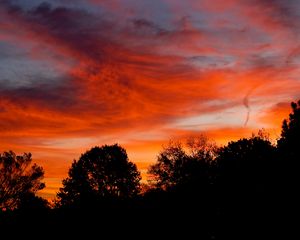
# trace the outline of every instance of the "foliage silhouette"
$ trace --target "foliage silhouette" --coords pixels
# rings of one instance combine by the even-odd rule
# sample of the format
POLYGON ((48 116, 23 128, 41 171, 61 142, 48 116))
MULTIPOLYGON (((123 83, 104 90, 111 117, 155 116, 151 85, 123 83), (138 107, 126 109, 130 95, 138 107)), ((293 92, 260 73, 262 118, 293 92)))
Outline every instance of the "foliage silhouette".
POLYGON ((20 206, 19 204, 18 210, 25 211, 42 211, 46 210, 50 208, 49 203, 47 200, 41 197, 37 196, 30 192, 28 193, 23 195, 21 199, 20 206))
POLYGON ((240 238, 246 238, 250 236, 258 234, 258 232, 266 234, 267 229, 264 225, 265 222, 273 223, 272 220, 279 220, 275 214, 278 214, 278 204, 276 204, 276 196, 277 180, 278 176, 277 172, 278 158, 276 154, 276 147, 263 135, 259 134, 247 139, 246 138, 233 142, 228 143, 228 145, 220 149, 219 154, 216 160, 216 198, 219 200, 215 207, 218 212, 218 218, 221 223, 220 226, 228 235, 240 235, 240 238), (232 225, 236 226, 235 232, 230 232, 232 225), (253 219, 253 224, 250 223, 250 219, 253 219))
MULTIPOLYGON (((45 184, 40 181, 43 179, 44 173, 43 169, 35 164, 31 165, 32 159, 30 153, 25 153, 22 155, 16 155, 14 152, 11 151, 0 154, 0 209, 14 209, 18 208, 23 204, 22 202, 29 194, 33 198, 36 192, 44 188, 45 184)), ((29 201, 28 197, 26 201, 29 201)))
POLYGON ((262 191, 268 188, 271 180, 274 176, 274 168, 276 156, 276 149, 271 142, 260 135, 256 136, 255 135, 250 138, 241 139, 235 142, 231 142, 226 146, 220 149, 216 162, 219 184, 222 184, 224 188, 227 187, 234 189, 234 191, 262 191))
POLYGON ((116 145, 107 145, 100 147, 94 147, 82 155, 77 162, 75 159, 69 171, 69 177, 63 180, 63 187, 57 195, 58 199, 57 204, 59 206, 80 206, 82 207, 95 204, 101 200, 110 201, 130 199, 131 198, 136 197, 140 190, 140 181, 141 177, 136 165, 129 161, 127 155, 126 150, 119 145, 115 144, 116 145))
POLYGON ((298 103, 292 102, 291 105, 292 109, 292 113, 289 116, 289 120, 285 119, 283 122, 282 127, 281 137, 278 141, 278 148, 285 152, 285 153, 289 155, 287 156, 293 159, 298 155, 299 157, 299 151, 300 143, 299 139, 300 133, 300 101, 299 99, 298 103))
POLYGON ((148 172, 151 176, 151 184, 158 189, 167 190, 180 187, 184 185, 185 187, 189 184, 197 183, 200 184, 204 183, 209 184, 211 180, 211 168, 218 149, 214 143, 210 142, 208 138, 203 135, 197 138, 190 138, 186 143, 186 150, 181 142, 174 142, 170 141, 169 145, 162 150, 158 156, 157 161, 154 165, 151 165, 148 172))
POLYGON ((291 104, 292 111, 289 115, 289 119, 284 119, 282 126, 281 138, 277 141, 278 150, 278 154, 280 157, 280 162, 278 166, 278 172, 281 177, 279 182, 279 186, 278 190, 281 194, 280 198, 282 202, 286 202, 286 206, 290 207, 290 211, 294 211, 293 208, 298 205, 299 199, 298 192, 300 185, 300 173, 299 175, 300 167, 300 107, 300 99, 297 103, 293 102, 291 104), (288 204, 286 201, 288 200, 288 204))

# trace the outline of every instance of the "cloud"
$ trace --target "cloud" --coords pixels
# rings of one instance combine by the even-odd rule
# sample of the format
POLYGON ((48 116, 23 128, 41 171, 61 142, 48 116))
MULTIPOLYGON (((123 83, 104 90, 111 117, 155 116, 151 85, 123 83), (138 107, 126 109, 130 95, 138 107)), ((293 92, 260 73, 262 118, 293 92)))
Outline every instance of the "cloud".
POLYGON ((261 120, 262 121, 270 125, 270 127, 277 128, 281 127, 282 123, 284 119, 288 119, 289 114, 291 111, 290 102, 280 102, 271 106, 267 111, 263 113, 261 117, 260 116, 261 120))
POLYGON ((69 1, 0 1, 0 47, 2 54, 0 58, 0 123, 1 147, 33 152, 47 167, 46 171, 55 174, 55 160, 65 168, 58 173, 67 172, 66 165, 81 152, 94 144, 120 142, 129 147, 132 158, 138 162, 149 161, 154 158, 159 144, 173 134, 178 136, 206 131, 221 143, 246 135, 255 129, 267 126, 272 128, 279 124, 272 107, 299 97, 299 30, 299 7, 295 1, 258 1, 254 0, 208 1, 133 1, 129 0, 119 1, 78 0, 75 4, 69 1), (249 110, 245 122, 243 105, 249 110), (251 98, 251 120, 250 111, 249 98, 251 98), (84 148, 78 148, 79 142, 84 148))
MULTIPOLYGON (((12 29, 21 23, 24 30, 21 39, 35 46, 35 54, 40 54, 40 59, 49 57, 43 51, 44 46, 53 52, 53 63, 59 65, 67 59, 74 60, 65 74, 52 86, 35 83, 35 85, 2 92, 4 97, 17 106, 20 101, 23 105, 29 104, 37 109, 42 108, 76 118, 75 112, 83 112, 95 121, 91 125, 107 127, 105 123, 109 121, 112 125, 127 126, 130 121, 134 125, 142 123, 163 124, 182 116, 199 114, 204 109, 205 102, 215 99, 222 99, 230 97, 237 99, 242 96, 239 92, 231 93, 237 89, 251 88, 254 83, 264 80, 265 84, 282 80, 275 75, 284 69, 286 65, 273 61, 278 55, 272 54, 267 57, 263 56, 273 49, 258 36, 253 45, 251 36, 254 30, 249 27, 245 30, 245 38, 234 46, 226 40, 238 42, 244 33, 240 30, 220 29, 213 31, 204 25, 199 25, 198 20, 193 17, 185 17, 184 12, 175 14, 183 16, 168 26, 164 24, 160 25, 151 20, 130 15, 127 20, 121 23, 109 15, 70 6, 53 6, 48 3, 43 3, 28 10, 23 9, 22 6, 10 5, 7 0, 3 5, 8 19, 13 20, 12 29), (198 102, 197 111, 191 110, 193 105, 198 102), (255 58, 248 53, 254 49, 255 58), (232 82, 232 78, 240 79, 238 82, 232 82), (139 114, 139 109, 143 109, 143 114, 139 114), (265 46, 261 55, 261 46, 265 46), (220 34, 225 37, 220 40, 220 34), (246 45, 254 48, 247 49, 246 45)), ((216 10, 221 11, 228 11, 227 7, 218 2, 219 6, 216 10)), ((115 2, 111 12, 117 11, 116 6, 122 7, 119 2, 115 2)), ((245 10, 248 4, 237 4, 238 8, 245 10)), ((209 8, 208 4, 204 2, 199 9, 209 8)), ((247 15, 253 23, 252 14, 247 15)), ((259 11, 261 4, 254 11, 259 11)), ((109 8, 107 2, 103 7, 109 8)), ((279 9, 271 8, 275 12, 279 9)), ((33 78, 38 79, 38 75, 33 78)))

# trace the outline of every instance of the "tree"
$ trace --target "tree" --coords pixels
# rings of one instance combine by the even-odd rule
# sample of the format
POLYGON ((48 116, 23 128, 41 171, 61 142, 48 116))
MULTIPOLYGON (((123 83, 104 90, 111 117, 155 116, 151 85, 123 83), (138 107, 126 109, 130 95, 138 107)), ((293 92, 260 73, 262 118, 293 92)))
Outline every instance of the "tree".
POLYGON ((275 148, 267 138, 259 133, 258 137, 254 135, 248 139, 244 138, 234 142, 231 142, 226 146, 220 149, 219 154, 216 160, 217 165, 218 181, 222 190, 231 192, 227 194, 238 194, 244 192, 251 193, 264 190, 269 189, 270 185, 274 179, 274 169, 276 165, 275 148))
POLYGON ((81 155, 80 159, 78 161, 74 160, 68 174, 68 178, 63 180, 63 187, 57 195, 59 206, 70 206, 79 205, 83 206, 99 200, 110 199, 127 199, 135 197, 139 193, 141 176, 135 164, 129 161, 126 151, 127 150, 116 144, 114 145, 105 145, 101 147, 95 147, 81 155))
POLYGON ((16 155, 14 152, 11 151, 0 154, 0 209, 15 209, 19 207, 22 203, 22 199, 29 195, 35 195, 36 192, 44 188, 45 184, 41 182, 44 176, 44 172, 42 168, 35 164, 31 165, 32 159, 30 153, 25 153, 22 155, 16 155))
POLYGON ((186 188, 188 186, 189 188, 195 185, 207 185, 212 180, 211 167, 216 154, 217 149, 216 145, 205 136, 203 135, 197 138, 189 138, 185 144, 186 150, 182 143, 170 141, 169 145, 162 150, 158 155, 157 162, 149 168, 148 172, 152 178, 150 181, 155 187, 164 190, 169 190, 173 188, 177 188, 183 186, 186 188))
POLYGON ((282 178, 282 188, 289 194, 293 192, 298 195, 297 191, 299 188, 300 177, 299 173, 300 167, 300 150, 299 152, 300 146, 300 100, 297 102, 299 103, 291 102, 292 112, 289 116, 289 119, 284 119, 282 126, 281 138, 279 139, 277 144, 278 148, 278 152, 281 159, 279 167, 279 171, 282 178))
POLYGON ((22 196, 20 203, 18 208, 19 210, 28 211, 32 212, 33 210, 38 211, 43 211, 51 208, 48 201, 47 200, 32 193, 27 193, 22 196))
POLYGON ((219 200, 216 204, 216 209, 218 209, 218 215, 222 219, 225 226, 229 228, 231 224, 237 226, 236 229, 242 229, 243 234, 250 229, 255 232, 257 231, 252 224, 254 222, 265 229, 264 222, 274 223, 288 218, 280 213, 287 207, 282 205, 280 197, 281 193, 279 189, 279 183, 282 177, 278 167, 279 159, 275 146, 268 139, 268 135, 260 133, 258 135, 254 135, 250 138, 246 138, 231 142, 226 146, 220 149, 219 155, 216 160, 217 175, 216 182, 216 186, 217 194, 215 198, 219 200), (234 219, 238 220, 227 225, 226 219, 234 219), (251 218, 251 224, 248 223, 251 218))
POLYGON ((299 158, 300 154, 299 153, 300 142, 299 138, 300 134, 300 100, 296 103, 292 102, 291 105, 292 109, 292 113, 289 116, 289 120, 285 119, 283 122, 282 127, 281 137, 278 141, 278 147, 282 153, 283 152, 289 159, 292 159, 299 158))

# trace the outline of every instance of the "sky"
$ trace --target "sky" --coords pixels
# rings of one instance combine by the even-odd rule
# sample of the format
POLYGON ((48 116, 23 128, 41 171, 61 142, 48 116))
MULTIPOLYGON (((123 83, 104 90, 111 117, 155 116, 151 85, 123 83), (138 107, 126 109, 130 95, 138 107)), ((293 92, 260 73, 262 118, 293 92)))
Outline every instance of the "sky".
POLYGON ((46 187, 41 194, 48 199, 54 197, 73 160, 92 147, 98 145, 118 143, 125 147, 130 160, 136 163, 144 177, 148 165, 155 162, 162 145, 170 139, 179 139, 204 133, 221 145, 233 140, 248 136, 262 128, 266 129, 274 139, 279 138, 282 119, 288 117, 290 102, 300 98, 300 0, 102 0, 0 0, 0 151, 12 150, 19 154, 30 151, 33 155, 33 161, 44 167, 46 187))

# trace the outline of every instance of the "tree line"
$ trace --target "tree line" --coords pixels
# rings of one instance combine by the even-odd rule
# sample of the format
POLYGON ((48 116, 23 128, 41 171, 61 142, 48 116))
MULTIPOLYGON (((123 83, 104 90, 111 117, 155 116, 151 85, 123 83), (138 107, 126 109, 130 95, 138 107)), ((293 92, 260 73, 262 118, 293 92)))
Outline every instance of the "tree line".
MULTIPOLYGON (((165 216, 194 215, 205 227, 203 231, 209 239, 221 236, 230 228, 228 224, 229 218, 233 218, 236 225, 240 224, 240 220, 253 217, 257 223, 265 220, 270 222, 274 219, 290 217, 298 203, 300 147, 300 101, 291 103, 292 112, 287 119, 283 121, 281 135, 276 144, 271 142, 267 133, 261 130, 251 137, 229 142, 226 146, 219 147, 204 135, 197 138, 191 138, 184 142, 171 142, 158 154, 156 162, 148 168, 149 179, 147 184, 141 184, 141 175, 134 163, 129 160, 125 149, 117 144, 94 147, 82 154, 78 160, 74 160, 68 172, 68 177, 62 181, 62 185, 57 194, 54 204, 51 208, 46 200, 35 194, 46 186, 42 181, 44 174, 43 168, 32 163, 31 153, 18 155, 11 151, 2 153, 0 157, 0 224, 7 219, 22 218, 25 213, 32 212, 43 212, 43 217, 70 222, 75 225, 71 218, 75 213, 81 215, 87 213, 96 214, 100 213, 108 218, 113 214, 136 214, 142 212, 149 216, 160 216, 156 222, 163 221, 165 216), (226 225, 226 229, 221 228, 226 225)), ((168 217, 168 222, 175 220, 168 217)))

